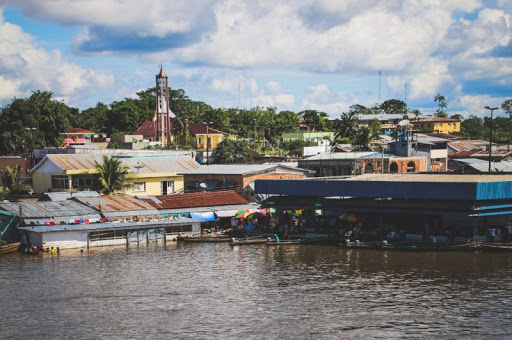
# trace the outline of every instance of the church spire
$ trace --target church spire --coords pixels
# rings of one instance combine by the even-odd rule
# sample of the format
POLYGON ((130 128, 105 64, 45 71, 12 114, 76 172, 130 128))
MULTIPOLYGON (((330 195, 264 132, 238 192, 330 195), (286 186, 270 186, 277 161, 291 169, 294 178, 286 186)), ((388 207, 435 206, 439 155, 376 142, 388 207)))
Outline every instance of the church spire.
POLYGON ((163 147, 167 146, 171 142, 170 119, 170 108, 168 78, 165 74, 163 70, 163 65, 160 65, 160 72, 156 76, 156 131, 155 140, 160 141, 163 147))

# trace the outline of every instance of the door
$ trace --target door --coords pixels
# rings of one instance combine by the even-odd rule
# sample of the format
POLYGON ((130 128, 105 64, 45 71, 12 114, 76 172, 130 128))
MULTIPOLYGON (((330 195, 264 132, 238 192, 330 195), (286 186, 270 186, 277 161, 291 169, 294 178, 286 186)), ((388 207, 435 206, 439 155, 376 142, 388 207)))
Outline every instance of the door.
POLYGON ((162 181, 161 184, 161 193, 162 195, 166 195, 170 194, 174 192, 174 181, 162 181))

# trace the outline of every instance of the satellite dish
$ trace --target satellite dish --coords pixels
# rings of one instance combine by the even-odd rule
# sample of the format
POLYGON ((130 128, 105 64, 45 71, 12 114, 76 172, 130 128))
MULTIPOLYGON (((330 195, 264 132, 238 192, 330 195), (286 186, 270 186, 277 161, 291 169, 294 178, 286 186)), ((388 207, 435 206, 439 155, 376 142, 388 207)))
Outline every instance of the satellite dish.
POLYGON ((199 186, 201 188, 206 189, 207 187, 206 183, 200 183, 199 186))
POLYGON ((400 126, 405 126, 410 125, 410 121, 407 119, 401 121, 397 124, 400 126))

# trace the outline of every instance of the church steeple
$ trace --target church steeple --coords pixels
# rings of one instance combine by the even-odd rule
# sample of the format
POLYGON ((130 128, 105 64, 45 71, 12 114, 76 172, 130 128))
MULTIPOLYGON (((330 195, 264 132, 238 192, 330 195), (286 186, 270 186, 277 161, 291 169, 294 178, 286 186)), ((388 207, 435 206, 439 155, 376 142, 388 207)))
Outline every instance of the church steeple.
POLYGON ((163 70, 163 65, 160 65, 160 72, 156 76, 156 125, 155 134, 156 132, 155 140, 160 141, 163 147, 167 146, 171 142, 170 119, 172 112, 170 108, 168 78, 165 74, 163 70))

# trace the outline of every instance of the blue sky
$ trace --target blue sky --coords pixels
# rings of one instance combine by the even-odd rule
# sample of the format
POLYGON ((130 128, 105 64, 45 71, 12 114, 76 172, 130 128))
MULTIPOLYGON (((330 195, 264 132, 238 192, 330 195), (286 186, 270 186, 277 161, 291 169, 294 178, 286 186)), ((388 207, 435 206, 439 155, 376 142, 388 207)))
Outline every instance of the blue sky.
POLYGON ((512 95, 512 1, 449 0, 296 0, 292 1, 208 0, 169 1, 159 0, 0 0, 0 105, 8 104, 11 98, 28 96, 32 90, 51 90, 55 97, 81 109, 134 96, 135 92, 153 86, 158 65, 162 64, 173 88, 183 88, 192 99, 203 101, 215 107, 236 107, 273 106, 280 110, 318 109, 336 118, 354 104, 373 106, 379 101, 379 69, 382 73, 380 99, 407 99, 408 106, 429 114, 435 111, 434 96, 439 93, 446 97, 449 114, 486 115, 485 105, 498 106, 512 95))

